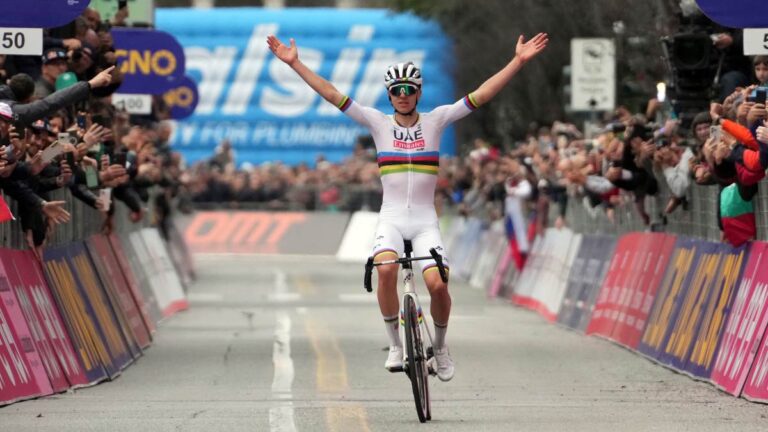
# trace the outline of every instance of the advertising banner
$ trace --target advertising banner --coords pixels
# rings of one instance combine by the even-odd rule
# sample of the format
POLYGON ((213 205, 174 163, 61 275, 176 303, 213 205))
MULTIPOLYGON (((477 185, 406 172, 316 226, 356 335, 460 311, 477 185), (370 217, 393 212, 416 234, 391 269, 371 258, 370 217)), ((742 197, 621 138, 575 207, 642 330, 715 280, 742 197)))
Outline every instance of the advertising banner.
MULTIPOLYGON (((698 325, 691 342, 689 352, 686 359, 685 371, 694 377, 703 378, 710 378, 725 325, 737 293, 744 266, 747 261, 748 246, 733 248, 727 244, 718 244, 720 261, 712 286, 709 297, 701 302, 698 308, 687 314, 689 324, 698 320, 698 325)), ((694 279, 694 284, 699 282, 694 279)))
POLYGON ((95 268, 114 309, 119 309, 122 313, 116 315, 119 322, 121 317, 125 317, 125 322, 120 325, 124 327, 123 332, 127 335, 126 339, 135 358, 141 354, 142 349, 148 347, 151 343, 151 338, 135 301, 115 260, 106 237, 97 234, 88 239, 86 246, 95 268))
POLYGON ((755 359, 744 386, 743 391, 743 397, 749 400, 763 402, 768 402, 768 338, 764 337, 759 347, 759 351, 755 359))
MULTIPOLYGON (((59 305, 59 309, 68 325, 71 340, 83 366, 89 383, 94 383, 107 377, 114 377, 119 373, 120 367, 113 359, 107 346, 106 337, 85 290, 75 272, 74 267, 67 258, 71 252, 68 247, 46 249, 44 255, 45 272, 49 282, 49 286, 54 294, 59 305)), ((110 332, 113 336, 117 330, 113 327, 110 332)))
POLYGON ((479 253, 479 257, 471 275, 470 281, 470 285, 478 289, 488 289, 493 278, 495 270, 502 256, 507 248, 508 242, 504 230, 503 221, 499 220, 492 224, 485 233, 479 253))
MULTIPOLYGON (((194 214, 192 218, 179 217, 177 220, 191 251, 197 253, 287 254, 306 255, 336 255, 347 226, 349 215, 345 213, 262 212, 255 211, 228 212, 224 211, 202 211, 194 214), (313 242, 306 242, 307 238, 312 238, 313 242)), ((370 238, 360 238, 359 242, 369 242, 373 245, 373 232, 370 238)), ((366 254, 370 254, 369 247, 366 254)))
POLYGON ((613 330, 613 322, 610 316, 614 308, 615 302, 619 297, 619 293, 629 275, 628 269, 636 254, 635 245, 641 243, 642 233, 631 233, 620 237, 617 243, 614 255, 611 260, 609 268, 595 303, 594 310, 589 323, 585 331, 586 334, 596 334, 604 336, 610 336, 613 330))
MULTIPOLYGON (((35 347, 37 358, 30 359, 30 364, 36 372, 36 380, 41 384, 39 388, 49 390, 49 394, 63 391, 69 388, 69 384, 59 363, 54 349, 43 328, 44 326, 35 312, 31 297, 27 292, 17 270, 14 265, 13 255, 24 252, 0 249, 0 266, 4 271, 7 280, 0 281, 0 284, 7 282, 13 292, 18 308, 23 316, 24 323, 19 322, 21 328, 27 326, 27 331, 35 347), (43 375, 37 366, 38 362, 42 364, 43 375)), ((4 286, 0 290, 0 297, 8 296, 7 291, 3 294, 4 286)), ((23 340, 22 332, 17 331, 17 335, 23 340)))
POLYGON ((111 31, 114 41, 115 53, 118 60, 118 66, 124 75, 124 80, 119 89, 119 93, 130 94, 147 94, 162 95, 179 85, 185 77, 185 61, 184 50, 175 38, 166 32, 146 29, 125 28, 115 27, 111 31))
POLYGON ((143 228, 140 233, 151 263, 155 268, 154 272, 155 276, 151 282, 157 282, 156 286, 155 294, 166 318, 182 310, 188 309, 189 304, 174 266, 169 256, 164 242, 160 236, 158 230, 153 228, 143 228))
MULTIPOLYGON (((49 289, 37 259, 32 251, 13 251, 10 255, 15 269, 22 283, 23 290, 30 303, 40 325, 53 350, 57 363, 64 375, 69 385, 74 388, 85 386, 90 382, 70 339, 65 322, 60 314, 56 303, 49 289)), ((58 384, 54 384, 54 389, 58 388, 58 384)), ((52 377, 52 383, 56 382, 52 377)))
MULTIPOLYGON (((193 115, 179 125, 171 144, 191 163, 211 157, 222 140, 229 140, 235 150, 237 163, 249 162, 256 164, 278 160, 291 165, 303 162, 313 164, 320 153, 332 162, 340 162, 351 154, 358 137, 369 132, 319 96, 286 65, 272 55, 264 40, 272 33, 286 43, 294 37, 304 64, 334 84, 337 89, 358 103, 386 113, 392 112, 383 80, 387 66, 404 61, 413 61, 421 68, 424 83, 418 111, 426 113, 441 105, 454 103, 464 96, 454 92, 451 70, 452 54, 451 43, 437 23, 383 9, 285 8, 218 8, 212 9, 171 8, 156 10, 156 27, 173 35, 185 49, 187 74, 199 85, 199 103, 193 115)), ((454 128, 448 127, 441 140, 441 153, 455 155, 454 128)))
POLYGON ((104 284, 113 294, 126 319, 132 335, 132 339, 136 341, 138 348, 143 349, 148 347, 153 342, 135 299, 122 273, 106 237, 97 234, 88 239, 86 245, 99 275, 104 284))
POLYGON ((740 395, 757 352, 758 343, 763 339, 768 321, 768 268, 765 264, 768 260, 768 243, 753 241, 738 290, 730 310, 720 343, 710 380, 719 388, 735 396, 740 395))
POLYGON ((735 0, 727 3, 720 0, 695 0, 699 7, 711 20, 723 26, 737 28, 768 27, 768 15, 765 14, 765 3, 761 0, 735 0))
POLYGON ((172 87, 163 94, 163 100, 170 109, 171 118, 175 120, 181 120, 191 116, 194 112, 199 100, 199 96, 197 83, 187 76, 185 76, 172 82, 172 87))
POLYGON ((534 241, 534 244, 525 267, 518 280, 512 298, 513 303, 537 311, 550 321, 555 321, 560 307, 567 283, 567 278, 573 261, 577 254, 581 239, 581 235, 575 235, 571 230, 550 228, 546 230, 543 236, 534 241))
MULTIPOLYGON (((689 287, 695 277, 700 278, 702 273, 714 279, 714 273, 717 269, 712 263, 717 253, 717 246, 709 242, 687 238, 679 238, 674 252, 659 290, 643 336, 638 348, 640 352, 663 362, 680 370, 680 360, 677 365, 672 365, 672 359, 669 355, 670 345, 670 337, 684 303, 687 312, 691 302, 695 302, 697 297, 707 286, 701 283, 694 287, 689 287), (664 356, 667 361, 661 360, 664 356)), ((673 337, 677 339, 677 334, 673 337)))
POLYGON ((579 250, 569 274, 567 289, 558 316, 559 323, 575 330, 584 331, 591 317, 596 299, 610 264, 616 244, 616 240, 610 237, 591 235, 584 235, 579 250))
POLYGON ((0 366, 0 399, 0 405, 34 397, 51 394, 52 390, 40 358, 36 350, 35 345, 5 272, 4 266, 0 264, 0 366))
POLYGON ((2 10, 2 14, 0 14, 0 26, 5 27, 49 28, 61 26, 69 23, 82 14, 82 13, 88 6, 91 0, 70 0, 66 1, 58 0, 37 0, 26 2, 20 2, 17 0, 0 0, 0 10, 2 10))
POLYGON ((640 243, 636 245, 636 254, 630 268, 631 276, 626 279, 627 283, 620 288, 618 300, 614 304, 615 308, 612 312, 610 317, 614 324, 610 337, 614 341, 631 348, 636 348, 641 338, 659 286, 663 278, 677 239, 673 236, 657 233, 646 233, 642 235, 640 243))
POLYGON ((127 279, 130 285, 136 287, 137 289, 132 288, 135 297, 137 292, 143 297, 147 310, 141 313, 145 318, 149 313, 150 321, 148 328, 156 330, 157 324, 163 319, 163 315, 150 283, 152 268, 143 268, 139 253, 135 250, 128 234, 121 237, 113 234, 110 237, 110 242, 127 279))

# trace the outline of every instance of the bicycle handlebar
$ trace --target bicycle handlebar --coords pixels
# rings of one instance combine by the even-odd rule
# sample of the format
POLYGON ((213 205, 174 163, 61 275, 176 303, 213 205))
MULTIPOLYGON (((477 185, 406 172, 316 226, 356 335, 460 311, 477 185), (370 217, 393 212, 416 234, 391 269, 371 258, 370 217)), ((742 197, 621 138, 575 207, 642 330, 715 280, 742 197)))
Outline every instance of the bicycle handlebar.
POLYGON ((369 257, 365 265, 364 286, 367 292, 372 292, 372 285, 371 280, 373 267, 390 264, 402 264, 408 262, 424 260, 429 260, 431 259, 435 261, 442 281, 445 283, 449 282, 443 262, 442 257, 434 248, 429 249, 430 256, 406 258, 401 258, 394 260, 383 261, 376 263, 373 261, 373 257, 369 257))

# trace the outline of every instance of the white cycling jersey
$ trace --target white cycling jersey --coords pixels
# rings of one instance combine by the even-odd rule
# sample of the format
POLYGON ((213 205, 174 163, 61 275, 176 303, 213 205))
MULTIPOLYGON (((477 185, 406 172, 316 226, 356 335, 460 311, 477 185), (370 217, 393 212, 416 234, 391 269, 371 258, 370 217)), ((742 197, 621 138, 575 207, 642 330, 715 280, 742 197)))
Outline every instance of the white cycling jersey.
MULTIPOLYGON (((404 253, 403 239, 411 240, 415 256, 429 256, 429 249, 434 247, 445 257, 445 252, 439 230, 434 201, 439 165, 440 141, 444 128, 471 113, 477 106, 470 94, 451 105, 443 105, 427 113, 420 113, 417 121, 412 127, 404 127, 397 124, 392 115, 385 114, 373 108, 361 106, 346 96, 338 106, 341 110, 358 123, 368 128, 375 142, 383 190, 383 199, 373 252, 374 257, 383 253, 394 253, 400 256, 404 253)), ((435 265, 434 261, 419 261, 424 271, 435 265)))

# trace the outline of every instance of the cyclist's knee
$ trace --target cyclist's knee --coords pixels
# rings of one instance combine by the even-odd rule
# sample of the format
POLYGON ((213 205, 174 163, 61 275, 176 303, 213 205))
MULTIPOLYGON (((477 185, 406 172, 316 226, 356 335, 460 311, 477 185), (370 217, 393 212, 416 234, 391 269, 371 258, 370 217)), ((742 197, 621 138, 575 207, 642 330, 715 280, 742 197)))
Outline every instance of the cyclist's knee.
POLYGON ((377 267, 378 276, 380 280, 396 280, 398 272, 399 267, 395 264, 389 264, 387 265, 382 265, 377 267))

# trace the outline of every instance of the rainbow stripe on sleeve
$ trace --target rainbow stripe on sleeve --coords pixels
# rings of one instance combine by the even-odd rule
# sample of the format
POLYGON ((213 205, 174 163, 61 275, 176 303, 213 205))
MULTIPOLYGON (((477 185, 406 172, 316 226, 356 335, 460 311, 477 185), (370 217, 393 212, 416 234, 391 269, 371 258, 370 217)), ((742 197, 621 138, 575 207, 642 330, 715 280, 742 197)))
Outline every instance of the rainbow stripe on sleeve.
POLYGON ((410 154, 387 152, 380 152, 377 156, 381 176, 397 173, 410 172, 434 175, 438 175, 439 165, 439 152, 425 152, 410 154))
POLYGON ((344 96, 344 97, 337 107, 338 108, 343 112, 344 112, 348 109, 352 102, 352 99, 347 96, 344 96))
POLYGON ((475 110, 479 107, 475 100, 473 96, 470 92, 470 94, 466 95, 463 100, 465 104, 469 109, 474 111, 475 110))

